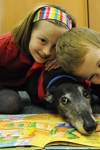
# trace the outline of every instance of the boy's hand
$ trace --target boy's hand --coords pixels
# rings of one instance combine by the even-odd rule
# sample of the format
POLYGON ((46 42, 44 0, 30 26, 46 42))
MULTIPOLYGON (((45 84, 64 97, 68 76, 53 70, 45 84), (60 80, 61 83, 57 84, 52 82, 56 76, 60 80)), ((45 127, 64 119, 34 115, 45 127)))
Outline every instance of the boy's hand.
POLYGON ((59 68, 60 66, 60 65, 57 59, 52 59, 54 60, 47 61, 45 64, 45 66, 46 70, 50 71, 50 70, 59 68))

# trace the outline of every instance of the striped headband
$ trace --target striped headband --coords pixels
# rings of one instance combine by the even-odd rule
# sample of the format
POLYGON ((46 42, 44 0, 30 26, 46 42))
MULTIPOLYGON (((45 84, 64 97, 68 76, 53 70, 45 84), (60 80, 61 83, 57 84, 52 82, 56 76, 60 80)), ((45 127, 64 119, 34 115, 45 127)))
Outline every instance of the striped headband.
POLYGON ((69 14, 64 13, 62 10, 52 7, 45 6, 47 7, 42 7, 36 14, 33 21, 34 22, 41 20, 51 19, 56 20, 57 20, 63 23, 70 29, 72 28, 72 19, 71 19, 69 14))

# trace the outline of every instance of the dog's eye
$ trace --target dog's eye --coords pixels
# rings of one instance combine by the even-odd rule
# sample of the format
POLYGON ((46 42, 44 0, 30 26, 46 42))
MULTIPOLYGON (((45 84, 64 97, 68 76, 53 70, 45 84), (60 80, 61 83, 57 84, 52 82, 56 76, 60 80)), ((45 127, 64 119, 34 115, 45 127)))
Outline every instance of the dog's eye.
POLYGON ((68 99, 65 97, 63 97, 62 96, 61 101, 64 105, 68 102, 68 99))
POLYGON ((86 90, 85 91, 84 89, 83 94, 86 98, 90 98, 90 92, 86 90))

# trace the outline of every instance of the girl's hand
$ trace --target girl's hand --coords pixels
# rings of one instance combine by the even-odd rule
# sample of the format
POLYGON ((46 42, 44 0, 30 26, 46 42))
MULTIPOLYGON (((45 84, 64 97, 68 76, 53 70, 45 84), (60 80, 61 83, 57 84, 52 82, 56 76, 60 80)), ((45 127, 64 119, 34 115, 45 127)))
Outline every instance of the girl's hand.
POLYGON ((54 60, 47 61, 45 64, 45 66, 46 70, 50 71, 50 70, 59 68, 60 66, 60 65, 57 59, 52 59, 54 60))

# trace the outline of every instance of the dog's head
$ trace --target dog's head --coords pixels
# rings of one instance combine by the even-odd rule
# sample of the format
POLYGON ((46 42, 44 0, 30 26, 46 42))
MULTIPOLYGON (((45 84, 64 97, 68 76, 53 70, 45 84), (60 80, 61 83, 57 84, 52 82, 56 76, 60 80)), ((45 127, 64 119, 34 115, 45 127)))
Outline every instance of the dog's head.
POLYGON ((52 106, 56 108, 59 113, 60 114, 69 121, 72 125, 74 127, 81 133, 86 135, 90 134, 94 132, 97 126, 96 122, 92 113, 91 102, 91 93, 89 89, 90 88, 85 87, 77 82, 73 81, 75 82, 67 82, 62 84, 58 86, 53 86, 49 88, 46 89, 45 97, 46 101, 48 101, 52 106))

